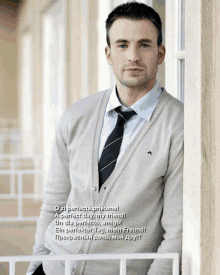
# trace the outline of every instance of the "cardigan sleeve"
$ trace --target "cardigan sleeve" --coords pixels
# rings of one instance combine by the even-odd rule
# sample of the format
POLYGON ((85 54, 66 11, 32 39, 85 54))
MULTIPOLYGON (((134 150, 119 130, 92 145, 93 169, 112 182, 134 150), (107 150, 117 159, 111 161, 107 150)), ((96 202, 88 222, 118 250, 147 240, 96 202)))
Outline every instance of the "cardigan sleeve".
MULTIPOLYGON (((35 244, 33 248, 33 255, 46 255, 50 253, 50 251, 45 245, 45 234, 46 230, 54 218, 54 215, 59 211, 55 211, 55 206, 65 206, 71 189, 71 186, 69 174, 69 159, 67 151, 67 144, 66 146, 64 115, 63 115, 60 120, 58 124, 56 132, 51 161, 51 165, 48 176, 46 188, 39 218, 37 222, 37 228, 35 236, 35 244)), ((27 272, 32 272, 42 263, 38 261, 39 262, 31 262, 27 272)))
MULTIPOLYGON (((170 150, 170 154, 167 172, 164 177, 164 197, 163 212, 161 222, 164 232, 163 240, 158 248, 157 253, 178 253, 180 258, 180 266, 181 268, 182 245, 182 235, 183 213, 183 165, 184 147, 183 130, 177 139, 177 140, 170 150)), ((147 275, 172 275, 172 259, 155 259, 152 263, 147 275)))

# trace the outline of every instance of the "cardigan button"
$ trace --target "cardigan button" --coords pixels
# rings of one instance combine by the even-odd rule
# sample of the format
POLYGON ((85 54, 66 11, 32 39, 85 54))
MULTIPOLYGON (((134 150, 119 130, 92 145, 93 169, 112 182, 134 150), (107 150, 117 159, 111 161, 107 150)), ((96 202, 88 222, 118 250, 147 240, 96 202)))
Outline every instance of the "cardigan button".
POLYGON ((92 190, 93 192, 96 191, 97 188, 96 187, 92 187, 92 190))

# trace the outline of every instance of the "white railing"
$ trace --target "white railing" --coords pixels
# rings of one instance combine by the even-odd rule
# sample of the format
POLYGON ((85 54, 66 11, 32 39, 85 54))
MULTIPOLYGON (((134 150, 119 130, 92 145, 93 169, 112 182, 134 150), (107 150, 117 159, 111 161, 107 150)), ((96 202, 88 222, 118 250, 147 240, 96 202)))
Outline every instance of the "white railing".
POLYGON ((9 124, 8 127, 4 127, 0 126, 0 154, 3 154, 7 152, 10 154, 20 154, 21 152, 21 130, 18 128, 12 127, 14 128, 9 127, 9 124), (3 147, 7 146, 6 147, 6 148, 3 147))
MULTIPOLYGON (((41 175, 43 178, 43 172, 42 170, 30 169, 21 169, 16 167, 16 166, 20 166, 20 162, 25 159, 23 156, 15 155, 1 155, 0 158, 0 162, 2 162, 7 161, 11 162, 7 170, 0 170, 0 176, 3 175, 9 175, 10 177, 10 189, 9 193, 5 194, 0 194, 0 199, 3 200, 17 199, 18 205, 18 215, 15 217, 0 217, 0 222, 11 221, 11 222, 16 221, 34 221, 38 219, 38 217, 37 216, 25 217, 23 215, 23 199, 42 199, 43 197, 43 193, 37 194, 36 192, 23 194, 23 189, 23 180, 22 182, 23 175, 41 175), (17 192, 15 192, 15 177, 17 174, 17 192)), ((33 182, 34 187, 34 191, 39 188, 36 188, 36 183, 33 182)), ((0 163, 0 167, 1 167, 1 163, 0 163)))
POLYGON ((77 255, 73 254, 69 255, 50 256, 46 255, 40 256, 12 256, 0 257, 0 262, 9 262, 9 275, 15 275, 15 262, 39 261, 65 261, 65 275, 71 275, 71 262, 79 260, 120 260, 120 275, 126 275, 126 261, 133 259, 173 259, 173 266, 172 271, 173 275, 179 275, 179 253, 169 253, 165 254, 155 253, 128 253, 126 254, 87 254, 81 255, 83 254, 77 255))

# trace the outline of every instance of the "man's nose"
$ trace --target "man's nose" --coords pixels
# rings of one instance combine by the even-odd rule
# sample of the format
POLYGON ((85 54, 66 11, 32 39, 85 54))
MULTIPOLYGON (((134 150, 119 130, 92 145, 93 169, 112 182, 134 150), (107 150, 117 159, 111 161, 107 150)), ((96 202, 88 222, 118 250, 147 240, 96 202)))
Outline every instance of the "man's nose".
POLYGON ((132 62, 136 62, 140 60, 140 56, 139 49, 135 47, 130 47, 129 51, 128 52, 128 60, 132 62))

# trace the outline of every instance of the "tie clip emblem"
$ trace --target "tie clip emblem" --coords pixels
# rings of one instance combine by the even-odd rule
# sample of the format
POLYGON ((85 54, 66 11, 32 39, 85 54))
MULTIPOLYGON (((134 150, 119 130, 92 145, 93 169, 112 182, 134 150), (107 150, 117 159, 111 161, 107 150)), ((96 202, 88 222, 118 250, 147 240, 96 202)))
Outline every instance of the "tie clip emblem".
POLYGON ((153 155, 152 154, 152 152, 150 151, 146 153, 153 155))

